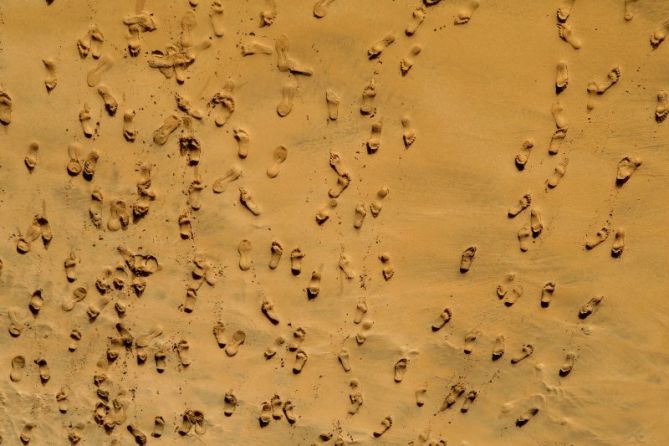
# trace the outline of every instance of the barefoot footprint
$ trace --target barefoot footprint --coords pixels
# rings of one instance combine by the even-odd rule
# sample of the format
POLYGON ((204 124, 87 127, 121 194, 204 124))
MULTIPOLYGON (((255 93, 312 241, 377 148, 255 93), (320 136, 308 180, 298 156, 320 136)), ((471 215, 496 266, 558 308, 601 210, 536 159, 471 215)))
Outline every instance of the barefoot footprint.
POLYGON ((394 34, 389 33, 371 45, 367 52, 368 58, 371 60, 379 57, 385 49, 395 42, 396 38, 394 34))
POLYGON ((169 137, 181 124, 181 119, 175 115, 171 115, 166 117, 162 125, 158 129, 154 131, 153 136, 153 142, 159 145, 164 145, 167 141, 169 137))
POLYGON ((26 363, 25 357, 20 355, 19 355, 12 358, 11 362, 10 379, 13 382, 19 382, 22 380, 26 363))
POLYGON ((306 363, 308 359, 308 355, 307 354, 304 350, 300 349, 296 351, 295 359, 295 363, 292 370, 294 375, 295 374, 300 374, 303 370, 306 363))
POLYGON ((564 158, 555 168, 553 174, 546 180, 545 184, 545 188, 546 192, 557 187, 561 180, 565 176, 567 166, 569 161, 568 158, 564 158))
POLYGON ((283 247, 281 243, 277 240, 273 240, 270 247, 270 255, 269 268, 273 270, 277 268, 280 260, 283 254, 283 247))
POLYGON ((531 240, 532 233, 530 227, 524 226, 517 232, 517 237, 519 241, 519 247, 521 252, 525 252, 528 251, 531 240))
POLYGON ((243 345, 246 339, 246 334, 243 330, 238 330, 233 333, 231 340, 225 347, 225 352, 227 356, 231 357, 235 356, 238 352, 241 345, 243 345))
POLYGON ((577 37, 574 33, 573 29, 570 24, 566 23, 557 23, 558 31, 558 36, 564 41, 571 45, 576 50, 580 49, 582 45, 581 39, 577 37))
POLYGON ((412 18, 408 25, 406 26, 405 31, 406 36, 413 36, 424 21, 426 17, 427 13, 425 6, 421 5, 415 9, 412 13, 412 18))
POLYGON ((239 256, 239 266, 240 270, 244 271, 248 271, 252 265, 252 261, 250 257, 250 253, 252 248, 251 242, 247 239, 243 239, 239 244, 237 248, 239 256))
POLYGON ((221 0, 213 0, 211 6, 209 15, 214 34, 217 37, 223 37, 224 34, 223 19, 224 8, 221 0))
POLYGON ((284 145, 279 145, 274 149, 273 154, 273 163, 267 170, 267 176, 270 178, 276 178, 279 174, 281 167, 283 163, 287 158, 287 149, 284 145))
POLYGON ((500 359, 504 355, 505 351, 505 338, 503 334, 500 334, 496 337, 491 356, 493 361, 500 359))
POLYGON ((339 96, 332 88, 327 88, 325 98, 326 96, 326 101, 328 116, 328 120, 334 121, 338 119, 338 111, 340 100, 339 96))
POLYGON ((637 168, 641 166, 642 162, 639 157, 624 156, 618 163, 617 169, 616 184, 619 187, 625 184, 636 170, 637 168))
POLYGON ((623 228, 618 228, 615 233, 614 240, 611 251, 611 257, 617 258, 621 256, 623 252, 625 243, 625 232, 623 228))
POLYGON ((294 99, 295 95, 296 95, 298 86, 297 81, 293 75, 289 75, 287 79, 282 86, 281 90, 282 94, 282 98, 276 108, 277 114, 281 117, 285 117, 292 111, 294 99))
POLYGON ((299 247, 297 247, 291 251, 291 273, 295 276, 301 275, 302 264, 302 260, 305 256, 299 247))
POLYGON ((375 84, 374 78, 373 77, 363 90, 361 103, 360 110, 361 115, 370 117, 374 116, 376 112, 376 108, 374 104, 374 100, 377 94, 375 84))
POLYGON ((524 344, 521 349, 521 353, 517 356, 514 357, 510 359, 511 364, 516 364, 522 361, 532 355, 534 351, 534 347, 530 344, 524 344))
POLYGON ((100 60, 97 66, 90 70, 87 75, 87 83, 89 87, 95 87, 101 82, 103 73, 109 70, 113 65, 113 59, 109 56, 103 56, 100 60))
POLYGON ((313 7, 313 16, 319 19, 324 17, 328 14, 330 4, 334 2, 334 0, 317 0, 313 7))
POLYGON ((609 237, 610 231, 608 225, 601 228, 593 235, 587 235, 586 238, 585 246, 588 251, 593 249, 602 243, 609 237))
POLYGON ((476 329, 473 329, 465 334, 464 341, 464 346, 463 350, 465 354, 471 354, 473 351, 474 344, 478 338, 481 334, 480 330, 476 329))
POLYGON ((212 186, 212 191, 217 194, 224 193, 228 185, 233 182, 240 178, 242 174, 242 169, 238 166, 233 166, 226 172, 224 176, 217 178, 214 182, 212 186))
POLYGON ((234 128, 233 131, 233 138, 237 141, 238 149, 238 154, 239 158, 243 159, 247 158, 249 149, 250 142, 250 138, 248 133, 245 129, 241 128, 234 128))
POLYGON ((542 308, 549 308, 554 293, 556 288, 556 285, 554 281, 550 281, 545 283, 542 289, 541 295, 540 304, 542 308))
POLYGON ((239 187, 240 197, 239 199, 241 204, 250 212, 255 216, 260 215, 261 211, 259 207, 255 202, 250 192, 245 187, 239 187))
POLYGON ((558 373, 560 377, 564 377, 568 376, 571 372, 573 368, 576 358, 576 354, 572 352, 568 352, 565 356, 565 360, 558 373))
POLYGON ((509 218, 513 218, 520 214, 523 211, 529 207, 532 201, 531 193, 527 193, 519 199, 517 204, 509 209, 507 214, 509 218))
POLYGON ((394 369, 394 381, 397 383, 401 383, 406 373, 408 365, 409 359, 404 357, 395 362, 394 369))
POLYGON ((452 312, 449 308, 445 308, 441 313, 437 319, 432 323, 431 328, 434 333, 440 330, 451 320, 452 316, 452 312))
POLYGON ((380 426, 380 427, 373 432, 373 436, 374 438, 378 438, 382 436, 384 434, 392 427, 393 421, 391 417, 387 416, 381 421, 380 426))
POLYGON ((585 319, 591 315, 600 304, 603 300, 603 296, 596 296, 591 299, 579 309, 579 319, 585 319))
POLYGON ((531 151, 535 144, 533 138, 528 138, 522 144, 519 152, 516 156, 514 160, 517 170, 523 171, 529 159, 531 151))
POLYGON ((516 419, 515 423, 517 427, 521 427, 525 425, 530 420, 535 416, 536 416, 539 411, 539 408, 533 407, 526 411, 520 416, 516 419))
POLYGON ((479 0, 470 0, 468 5, 464 8, 459 11, 454 19, 454 25, 460 25, 469 23, 473 14, 479 6, 479 0))
POLYGON ((406 76, 413 66, 415 62, 414 60, 416 56, 418 56, 421 52, 423 48, 419 45, 414 45, 409 49, 409 54, 400 60, 400 71, 403 76, 406 76))
POLYGON ((461 273, 465 273, 469 271, 473 262, 475 255, 477 251, 477 245, 472 245, 465 249, 461 255, 460 270, 461 273))
POLYGON ((24 163, 26 167, 30 173, 36 168, 38 161, 39 143, 36 141, 32 141, 29 145, 28 152, 24 158, 24 163))
POLYGON ((381 135, 383 127, 383 120, 380 119, 372 124, 371 127, 370 136, 366 143, 366 146, 368 154, 372 154, 376 153, 379 149, 381 144, 381 135))

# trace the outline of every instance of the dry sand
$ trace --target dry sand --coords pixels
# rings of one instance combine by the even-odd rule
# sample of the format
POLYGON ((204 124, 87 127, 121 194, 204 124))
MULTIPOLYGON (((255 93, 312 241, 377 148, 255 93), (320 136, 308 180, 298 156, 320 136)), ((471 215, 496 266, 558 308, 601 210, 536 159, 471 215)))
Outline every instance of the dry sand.
POLYGON ((0 253, 1 260, 0 429, 3 444, 116 444, 307 445, 316 444, 451 445, 669 445, 669 306, 666 295, 669 240, 663 233, 668 217, 667 115, 669 2, 661 0, 541 1, 519 0, 369 1, 233 0, 117 0, 4 0, 0 5, 0 253))

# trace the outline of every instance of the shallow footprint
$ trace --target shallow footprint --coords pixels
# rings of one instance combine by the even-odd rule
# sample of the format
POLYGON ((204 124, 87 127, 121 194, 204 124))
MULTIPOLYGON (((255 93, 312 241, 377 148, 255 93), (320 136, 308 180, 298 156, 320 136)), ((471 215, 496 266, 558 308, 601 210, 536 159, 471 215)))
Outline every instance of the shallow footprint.
POLYGON ((287 159, 287 149, 284 145, 279 145, 274 149, 273 154, 273 163, 267 170, 267 176, 270 178, 276 178, 279 174, 282 163, 287 159))
POLYGON ((252 261, 250 257, 250 253, 252 248, 251 242, 247 239, 243 239, 239 244, 237 248, 239 256, 239 266, 240 270, 244 271, 248 271, 252 265, 252 261))
POLYGON ((395 42, 396 38, 394 34, 389 33, 371 45, 367 52, 368 58, 371 60, 379 57, 385 49, 395 42))
POLYGON ((579 319, 585 319, 591 315, 598 307, 603 300, 603 296, 596 296, 591 299, 579 309, 579 319))
POLYGON ((545 184, 545 188, 546 192, 557 187, 564 176, 566 172, 567 167, 569 160, 565 158, 555 167, 554 171, 550 177, 546 180, 545 184))
POLYGON ((223 17, 224 9, 221 0, 213 0, 211 4, 210 12, 209 14, 211 23, 215 36, 220 38, 224 36, 223 17))
POLYGON ((519 152, 516 156, 514 160, 517 170, 523 171, 529 159, 531 151, 535 144, 533 138, 528 138, 522 144, 519 152))
POLYGON ((556 94, 560 94, 567 88, 569 80, 568 69, 567 63, 563 61, 559 61, 556 67, 556 79, 555 90, 556 94))
POLYGON ((221 177, 217 178, 214 182, 212 186, 212 191, 217 194, 224 193, 228 185, 233 182, 240 178, 242 174, 242 169, 237 166, 233 166, 221 177))
POLYGON ((531 240, 532 233, 530 227, 524 226, 518 231, 517 236, 519 243, 520 252, 524 252, 528 251, 531 240))
POLYGON ((22 380, 26 363, 25 356, 18 355, 12 358, 11 363, 10 378, 12 382, 18 382, 22 380))
POLYGON ((504 355, 505 351, 505 338, 503 334, 500 334, 496 337, 491 356, 493 361, 500 359, 504 355))
POLYGON ((328 120, 334 121, 338 119, 338 111, 340 100, 339 96, 332 88, 326 88, 326 100, 328 115, 328 120))
POLYGON ((241 345, 243 345, 246 339, 246 333, 241 330, 236 330, 233 334, 230 342, 226 344, 225 351, 226 355, 230 357, 235 356, 238 352, 241 345))
POLYGON ((412 18, 408 25, 406 26, 405 31, 406 36, 413 36, 424 21, 426 17, 427 13, 425 6, 421 5, 415 9, 412 13, 412 18))
POLYGON ((568 376, 571 372, 573 368, 576 358, 575 353, 570 352, 565 355, 565 360, 558 373, 560 377, 564 377, 568 376))
POLYGON ((87 75, 87 83, 89 87, 95 87, 101 82, 102 78, 102 74, 110 69, 113 65, 113 59, 109 56, 103 56, 100 60, 97 66, 90 70, 87 75))
POLYGON ((282 92, 282 98, 276 108, 277 114, 281 117, 285 117, 292 111, 294 98, 297 92, 298 85, 297 81, 293 75, 289 75, 288 79, 284 83, 281 90, 282 92))
POLYGON ((586 238, 585 246, 588 251, 593 249, 605 241, 609 237, 610 231, 608 226, 604 226, 593 235, 587 235, 586 238))
POLYGON ((314 17, 319 18, 319 19, 324 17, 328 14, 330 4, 334 2, 334 0, 318 0, 313 7, 313 13, 314 17))
POLYGON ((516 419, 515 423, 517 427, 521 427, 528 423, 534 416, 536 416, 539 411, 539 408, 533 407, 524 412, 523 414, 516 419))
POLYGON ((567 23, 558 23, 557 28, 558 26, 558 34, 561 39, 571 45, 576 50, 580 49, 582 45, 581 39, 577 37, 574 33, 573 28, 567 23))
POLYGON ((406 373, 409 361, 409 358, 403 357, 396 362, 394 366, 394 381, 397 383, 401 383, 406 373))
POLYGON ((464 345, 463 350, 465 354, 471 354, 473 351, 474 344, 478 338, 481 334, 480 330, 476 329, 472 329, 465 335, 464 340, 464 345))
POLYGON ((13 106, 13 102, 11 97, 7 91, 5 91, 0 85, 0 123, 6 126, 11 123, 11 117, 13 106))
POLYGON ((400 71, 402 76, 406 76, 413 66, 415 62, 414 58, 421 53, 422 49, 421 45, 414 45, 409 49, 409 54, 400 60, 400 71))
POLYGON ((36 168, 38 161, 39 143, 36 141, 32 141, 29 145, 28 152, 24 158, 24 163, 29 172, 32 173, 35 168, 36 168))

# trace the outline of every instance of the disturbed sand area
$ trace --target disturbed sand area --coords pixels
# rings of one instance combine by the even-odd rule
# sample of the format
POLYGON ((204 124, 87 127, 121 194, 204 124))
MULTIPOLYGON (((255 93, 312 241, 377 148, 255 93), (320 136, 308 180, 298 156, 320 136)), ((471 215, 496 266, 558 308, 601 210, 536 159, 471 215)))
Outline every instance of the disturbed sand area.
POLYGON ((318 444, 455 445, 659 445, 668 442, 669 359, 667 290, 669 169, 667 113, 669 3, 660 0, 544 1, 319 1, 228 1, 4 1, 0 5, 0 329, 0 434, 3 444, 170 444, 305 445, 318 444))

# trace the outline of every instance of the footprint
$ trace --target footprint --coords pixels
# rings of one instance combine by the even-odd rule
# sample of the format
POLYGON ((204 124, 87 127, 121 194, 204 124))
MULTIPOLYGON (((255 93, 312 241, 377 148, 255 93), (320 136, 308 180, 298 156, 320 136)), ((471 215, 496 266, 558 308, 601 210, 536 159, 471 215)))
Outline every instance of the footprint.
POLYGON ((239 256, 239 262, 238 262, 240 270, 244 271, 248 271, 252 265, 252 261, 250 257, 250 253, 252 248, 251 242, 247 239, 243 239, 239 244, 237 249, 239 256))
POLYGON ((608 226, 604 226, 593 235, 587 235, 585 245, 586 249, 589 250, 593 249, 605 241, 609 237, 610 231, 608 226))
POLYGON ((68 399, 70 392, 69 388, 66 386, 62 386, 60 390, 56 395, 56 399, 59 411, 59 412, 64 414, 67 413, 69 406, 68 399))
POLYGON ((113 231, 117 231, 120 229, 127 229, 129 222, 130 216, 127 204, 122 200, 116 199, 111 202, 110 207, 110 217, 108 221, 107 226, 108 230, 113 231))
POLYGON ((179 138, 179 147, 181 156, 186 156, 188 164, 192 166, 199 164, 201 153, 202 151, 199 139, 195 136, 191 118, 185 116, 182 120, 184 128, 179 138))
POLYGON ((538 237, 543 230, 543 222, 540 211, 536 208, 532 208, 530 212, 530 227, 533 237, 538 237))
POLYGON ((272 418, 276 420, 281 420, 283 417, 282 413, 282 409, 283 403, 279 395, 275 394, 270 400, 270 404, 272 408, 272 418))
POLYGON ((255 202, 250 193, 246 188, 240 186, 239 190, 240 194, 240 203, 255 216, 259 216, 261 212, 260 208, 255 202))
POLYGON ((393 33, 389 33, 371 45, 367 52, 368 58, 371 60, 379 57, 385 49, 395 42, 396 38, 393 33))
POLYGON ((508 213, 508 218, 513 218, 520 214, 523 211, 529 207, 532 201, 531 193, 527 193, 521 197, 518 202, 515 206, 509 208, 508 213))
POLYGON ((452 312, 449 308, 445 308, 441 313, 437 319, 432 323, 431 328, 434 333, 440 330, 451 320, 452 316, 452 312))
POLYGON ((310 76, 313 74, 313 70, 307 66, 303 66, 300 62, 289 56, 289 43, 288 38, 284 35, 282 35, 275 40, 275 48, 277 55, 277 67, 280 72, 290 72, 291 74, 298 75, 310 76))
POLYGON ((288 400, 284 403, 283 408, 283 412, 289 424, 293 425, 297 420, 297 418, 294 413, 294 404, 289 400, 288 400))
POLYGON ((413 66, 415 62, 414 58, 421 53, 422 49, 421 45, 414 45, 409 49, 409 54, 400 60, 400 71, 402 76, 406 76, 413 66))
POLYGON ((416 138, 416 133, 415 129, 411 125, 410 119, 408 116, 404 116, 401 120, 401 124, 403 128, 403 142, 406 149, 410 148, 411 145, 415 142, 416 138))
POLYGON ((250 139, 248 132, 242 128, 234 128, 233 131, 233 138, 237 141, 238 149, 238 154, 239 158, 243 159, 247 158, 249 149, 250 139))
POLYGON ((349 173, 345 172, 337 177, 337 184, 330 189, 329 188, 328 194, 330 198, 338 198, 343 192, 343 191, 347 189, 350 184, 351 178, 349 173))
POLYGON ((563 177, 564 177, 568 163, 568 159, 564 158, 555 168, 553 174, 546 180, 545 184, 545 188, 546 192, 557 187, 563 177))
POLYGON ((282 98, 276 108, 277 114, 281 117, 286 117, 292 110, 293 106, 294 98, 297 92, 298 85, 297 81, 293 76, 289 75, 287 79, 283 84, 281 90, 282 94, 282 98))
POLYGON ((660 90, 657 94, 657 103, 655 113, 655 118, 656 122, 660 123, 664 121, 669 113, 669 94, 664 90, 660 90))
POLYGON ((639 157, 634 157, 626 156, 620 160, 617 167, 616 185, 620 187, 626 183, 637 168, 641 166, 642 162, 639 157))
POLYGON ((77 348, 79 343, 80 342, 82 337, 82 333, 77 329, 73 329, 70 333, 70 338, 71 340, 68 349, 70 352, 74 352, 77 348))
POLYGON ((384 434, 392 427, 393 421, 391 417, 392 416, 387 416, 380 422, 380 427, 376 429, 373 433, 373 437, 375 438, 379 438, 380 437, 384 434))
POLYGON ((346 253, 342 253, 339 260, 338 264, 339 268, 344 274, 347 280, 351 280, 356 277, 355 271, 351 267, 352 262, 350 258, 346 253))
POLYGON ((563 61, 559 61, 556 67, 556 79, 555 90, 556 94, 560 94, 567 88, 569 80, 568 69, 567 63, 563 61))
POLYGON ((274 53, 272 47, 266 45, 256 40, 251 40, 240 44, 240 48, 242 56, 248 56, 257 54, 270 55, 274 53))
POLYGON ((350 355, 348 350, 344 347, 342 347, 340 351, 337 355, 338 360, 343 369, 347 373, 351 371, 350 360, 350 355))
POLYGON ((0 85, 0 123, 6 126, 11 123, 11 117, 13 106, 13 102, 11 97, 0 85))
POLYGON ((96 169, 99 158, 99 154, 96 150, 92 150, 88 155, 86 159, 83 164, 82 175, 86 181, 92 181, 95 174, 96 169))
POLYGON ((11 363, 10 378, 12 382, 19 382, 23 379, 24 371, 26 365, 26 361, 24 356, 19 355, 12 358, 11 363))
POLYGON ((549 145, 549 149, 548 151, 550 155, 556 155, 559 151, 559 147, 566 137, 568 129, 568 122, 564 114, 564 109, 560 102, 555 102, 552 107, 552 114, 555 122, 556 128, 553 133, 549 145))
POLYGON ((542 308, 549 308, 556 286, 555 282, 549 281, 544 284, 541 295, 540 304, 542 308))
POLYGON ((114 116, 116 114, 118 107, 118 102, 112 93, 109 87, 103 84, 99 86, 97 90, 104 103, 105 109, 110 116, 114 116))
POLYGON ((523 293, 523 286, 515 281, 516 278, 514 272, 506 275, 504 279, 497 287, 496 292, 499 298, 503 300, 504 305, 508 307, 512 306, 523 293))
POLYGON ((477 245, 472 245, 465 249, 461 255, 460 272, 465 273, 469 271, 473 262, 475 255, 477 251, 477 245))
POLYGON ((41 60, 47 72, 47 77, 44 82, 47 93, 49 93, 56 88, 58 80, 55 74, 55 62, 50 58, 41 60))
POLYGON ((183 240, 192 239, 193 237, 193 232, 192 227, 191 216, 188 211, 184 211, 183 213, 178 216, 178 221, 180 236, 183 240))
POLYGON ((307 354, 304 350, 300 349, 296 352, 295 359, 295 363, 292 370, 294 375, 295 374, 300 374, 302 371, 308 359, 308 355, 307 354))
POLYGON ((473 14, 479 6, 479 0, 470 0, 468 5, 464 8, 459 11, 456 16, 454 20, 454 25, 460 25, 469 23, 473 14))
POLYGON ((17 308, 9 308, 7 312, 9 320, 8 332, 9 332, 11 336, 15 338, 20 336, 26 325, 17 308))
POLYGON ((225 328, 224 324, 223 323, 219 321, 214 326, 212 330, 212 332, 218 345, 221 349, 225 347, 227 343, 224 336, 225 328))
POLYGON ((571 372, 573 368, 575 361, 576 357, 575 353, 571 352, 568 352, 565 357, 565 360, 563 364, 559 370, 559 375, 560 377, 564 377, 568 376, 571 372))
POLYGON ((233 415, 238 405, 238 401, 232 390, 229 391, 224 394, 224 414, 227 418, 233 415))
POLYGON ((611 69, 607 75, 607 79, 603 83, 598 83, 594 80, 590 82, 587 87, 587 92, 591 94, 602 95, 605 93, 620 80, 621 75, 621 71, 620 67, 616 66, 611 69))
POLYGON ((85 102, 82 109, 79 113, 79 120, 85 137, 90 138, 96 133, 98 122, 93 122, 93 120, 90 108, 88 104, 85 102))
POLYGON ((44 304, 44 298, 43 293, 41 289, 37 289, 32 293, 30 298, 28 307, 31 312, 36 317, 44 304))
POLYGON ((334 2, 334 0, 318 0, 314 5, 313 9, 313 13, 314 17, 319 18, 319 19, 324 17, 328 14, 330 4, 334 2))
POLYGON ((77 303, 82 301, 86 298, 87 294, 87 289, 84 287, 78 287, 73 290, 71 297, 65 298, 62 304, 62 310, 68 312, 73 310, 77 303))
POLYGON ((514 357, 510 359, 511 364, 516 364, 522 361, 532 355, 534 351, 534 347, 530 344, 524 344, 521 349, 521 353, 517 356, 514 357))
POLYGON ((461 413, 467 413, 471 407, 471 406, 476 399, 478 395, 478 391, 474 390, 470 390, 466 395, 463 404, 460 409, 461 413))
POLYGON ((226 81, 222 89, 212 97, 209 104, 214 109, 215 113, 214 118, 215 124, 219 127, 223 126, 229 119, 235 110, 235 100, 233 94, 236 85, 231 81, 226 81))
POLYGON ((569 17, 574 6, 575 0, 562 0, 562 4, 557 10, 556 14, 558 23, 565 23, 569 17))
POLYGON ((631 7, 631 3, 636 3, 637 0, 625 0, 625 6, 624 19, 627 21, 631 21, 633 18, 633 11, 631 7))
POLYGON ((614 241, 612 245, 611 256, 617 258, 621 256, 623 252, 625 243, 624 238, 625 240, 625 233, 624 229, 620 228, 615 231, 614 241))
POLYGON ((279 145, 274 149, 273 154, 273 163, 267 170, 267 176, 270 178, 274 178, 278 176, 280 172, 281 165, 287 158, 287 149, 284 145, 279 145))
POLYGON ((379 256, 379 259, 384 266, 383 266, 382 270, 382 274, 385 280, 388 281, 394 276, 394 268, 391 264, 389 254, 384 253, 379 256))
POLYGON ((195 119, 201 120, 203 117, 203 112, 195 107, 187 97, 177 92, 175 93, 175 97, 177 108, 187 114, 191 117, 195 119))
POLYGON ((381 119, 371 124, 370 136, 366 143, 366 146, 368 154, 372 154, 376 153, 379 149, 381 144, 381 135, 383 127, 383 122, 381 119))
POLYGON ((162 374, 165 371, 166 367, 166 359, 167 355, 161 348, 154 353, 154 358, 156 369, 157 372, 162 374))
POLYGON ((279 317, 272 302, 265 298, 261 305, 261 311, 273 325, 279 325, 279 317))
POLYGON ((415 397, 416 405, 419 407, 423 407, 425 403, 425 398, 427 390, 426 384, 422 384, 415 392, 415 397))
POLYGON ((412 16, 411 20, 407 25, 405 29, 405 34, 408 36, 413 36, 424 21, 426 17, 427 13, 425 6, 421 5, 412 12, 412 16))
POLYGON ((302 266, 302 260, 305 256, 299 247, 297 247, 291 251, 291 273, 295 276, 300 275, 302 266))
POLYGON ((221 0, 213 0, 211 4, 209 15, 211 23, 215 36, 220 38, 224 36, 224 32, 223 19, 224 8, 221 0))
POLYGON ((261 27, 266 26, 271 26, 275 20, 277 15, 277 11, 276 4, 274 0, 266 0, 267 8, 261 12, 260 16, 261 18, 261 27))
POLYGON ((145 445, 147 442, 147 438, 145 434, 138 428, 134 425, 132 424, 128 424, 127 427, 128 432, 132 435, 137 445, 145 445))
POLYGON ((480 330, 476 329, 473 329, 466 333, 464 340, 464 346, 463 350, 465 354, 471 354, 473 351, 474 344, 478 338, 481 334, 480 330))
POLYGON ((184 367, 188 367, 191 363, 190 353, 189 352, 190 346, 187 340, 182 339, 174 345, 174 350, 176 351, 180 364, 184 367))
POLYGON ((523 143, 518 154, 516 156, 514 160, 517 170, 523 171, 529 159, 530 154, 535 144, 534 139, 528 137, 523 143))
POLYGON ((133 120, 135 116, 135 110, 128 110, 124 112, 123 121, 123 135, 127 142, 134 142, 137 136, 138 132, 136 128, 133 123, 133 120))
POLYGON ((243 330, 238 330, 233 333, 231 340, 225 347, 225 352, 227 356, 231 357, 235 356, 238 352, 241 345, 245 342, 246 338, 246 334, 243 330))
POLYGON ((389 188, 386 186, 384 186, 377 191, 376 198, 370 205, 370 210, 372 217, 377 218, 380 213, 382 209, 382 202, 389 193, 389 188))
POLYGON ((137 355, 138 363, 142 364, 147 360, 147 355, 146 348, 156 339, 163 334, 163 329, 161 325, 156 325, 146 333, 138 337, 135 341, 136 351, 137 355))
POLYGON ((571 45, 576 50, 580 49, 582 45, 581 39, 577 37, 574 33, 573 29, 570 24, 564 23, 557 23, 558 31, 558 36, 564 41, 571 45))
POLYGON ((319 294, 320 290, 321 272, 319 271, 313 271, 309 284, 307 288, 307 296, 309 300, 315 299, 319 294))
POLYGON ((109 70, 113 65, 113 59, 109 56, 105 56, 100 59, 97 66, 90 70, 87 74, 87 85, 90 87, 95 87, 101 82, 103 73, 109 70))
POLYGON ((528 251, 531 240, 532 232, 530 228, 524 225, 517 233, 517 237, 519 241, 519 246, 522 253, 528 251))
POLYGON ((398 383, 402 382, 407 370, 409 359, 404 357, 395 362, 394 369, 394 382, 398 383))
POLYGON ((36 168, 38 161, 39 143, 36 141, 32 141, 29 145, 28 152, 24 158, 24 163, 26 167, 30 173, 36 168))
POLYGON ((365 296, 361 296, 356 304, 356 308, 355 315, 353 320, 354 324, 360 324, 363 318, 366 314, 368 312, 368 308, 365 296))
POLYGON ((334 121, 338 119, 338 111, 340 102, 340 98, 338 94, 331 88, 327 88, 325 98, 326 96, 326 101, 328 116, 328 120, 334 121))
POLYGON ((27 423, 23 427, 19 436, 20 441, 23 445, 27 445, 30 443, 32 435, 32 430, 36 427, 36 423, 27 423))
POLYGON ((265 401, 261 403, 261 413, 259 417, 259 423, 261 428, 265 427, 270 423, 272 419, 271 415, 272 411, 272 407, 269 401, 265 401))
POLYGON ((539 408, 533 407, 526 411, 516 419, 515 423, 517 427, 521 427, 528 423, 534 416, 536 416, 539 411, 539 408))
POLYGON ((41 383, 44 385, 49 381, 51 377, 49 367, 47 362, 42 356, 33 362, 38 366, 38 370, 41 383))
POLYGON ((603 296, 596 296, 591 299, 579 309, 579 319, 585 319, 593 313, 598 307, 603 300, 603 296))
POLYGON ((491 356, 493 361, 500 359, 504 355, 505 351, 505 338, 503 334, 500 334, 496 337, 491 356))
POLYGON ((155 144, 160 145, 164 145, 167 141, 169 137, 181 124, 181 120, 178 116, 174 115, 170 115, 165 118, 163 124, 159 128, 154 131, 153 136, 153 140, 155 144))
POLYGON ((364 203, 360 202, 356 205, 356 207, 354 211, 354 221, 353 225, 355 229, 360 229, 362 225, 367 214, 364 203))
POLYGON ((242 169, 237 166, 233 166, 226 172, 224 176, 217 178, 214 182, 212 186, 212 191, 217 194, 223 193, 227 188, 228 185, 233 182, 240 178, 242 174, 242 169))
POLYGON ((355 415, 359 410, 363 403, 363 396, 359 390, 359 381, 354 378, 349 382, 349 386, 350 390, 349 397, 350 406, 347 412, 351 415, 355 415))
POLYGON ((196 172, 196 177, 189 186, 187 196, 187 203, 193 211, 201 210, 201 193, 205 187, 198 175, 196 172))
POLYGON ((651 34, 650 41, 651 46, 653 49, 657 49, 661 43, 665 40, 667 32, 669 29, 669 21, 665 21, 651 34))
POLYGON ((269 268, 273 270, 277 268, 283 253, 283 247, 281 243, 277 240, 273 240, 271 244, 270 251, 270 255, 269 268))
POLYGON ((376 107, 373 103, 377 93, 374 79, 372 78, 363 90, 361 103, 360 110, 361 115, 373 117, 376 113, 376 107))
POLYGON ((374 321, 370 319, 364 319, 360 325, 361 327, 355 337, 357 345, 363 345, 365 342, 374 324, 374 321))
POLYGON ((444 411, 454 405, 457 400, 465 391, 465 389, 463 385, 459 383, 455 383, 457 384, 452 385, 450 390, 440 408, 440 411, 444 411))

